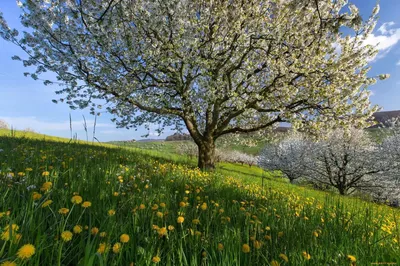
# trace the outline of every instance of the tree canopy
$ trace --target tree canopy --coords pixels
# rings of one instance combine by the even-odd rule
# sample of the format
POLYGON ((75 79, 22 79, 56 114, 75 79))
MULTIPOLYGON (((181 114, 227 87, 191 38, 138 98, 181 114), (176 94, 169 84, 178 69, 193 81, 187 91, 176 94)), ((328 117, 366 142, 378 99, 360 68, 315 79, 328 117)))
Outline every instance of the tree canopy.
POLYGON ((27 66, 36 66, 35 71, 26 74, 36 79, 46 71, 55 72, 62 87, 57 93, 63 95, 61 99, 73 108, 97 108, 96 99, 104 99, 107 110, 115 115, 116 125, 122 127, 136 127, 149 123, 158 123, 161 129, 167 126, 187 129, 199 148, 199 168, 212 168, 216 138, 233 133, 249 133, 265 129, 281 122, 290 122, 294 127, 312 131, 342 125, 364 125, 367 119, 378 107, 370 107, 368 86, 375 82, 375 78, 368 76, 368 61, 378 53, 374 46, 364 44, 364 40, 374 29, 379 6, 375 7, 370 17, 365 21, 360 17, 357 7, 342 0, 162 0, 26 0, 17 2, 22 9, 21 22, 30 29, 22 34, 10 28, 0 13, 0 35, 19 46, 27 53, 27 58, 13 57, 27 66))

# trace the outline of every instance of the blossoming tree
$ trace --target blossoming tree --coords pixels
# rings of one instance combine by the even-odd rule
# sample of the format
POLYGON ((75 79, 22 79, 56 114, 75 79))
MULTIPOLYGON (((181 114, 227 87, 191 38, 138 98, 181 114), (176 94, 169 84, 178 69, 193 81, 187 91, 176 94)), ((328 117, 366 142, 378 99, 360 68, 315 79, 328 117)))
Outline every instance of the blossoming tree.
POLYGON ((161 1, 145 0, 18 0, 18 5, 22 8, 21 22, 29 30, 20 35, 18 31, 10 28, 0 14, 0 36, 22 48, 26 53, 26 58, 13 57, 27 66, 36 67, 34 73, 25 73, 35 79, 47 71, 55 72, 58 80, 64 86, 56 93, 64 95, 61 99, 74 108, 90 107, 95 113, 96 99, 105 100, 108 111, 115 115, 114 120, 119 127, 136 127, 150 123, 160 123, 160 130, 168 125, 187 129, 198 147, 198 167, 203 168, 214 168, 215 141, 222 136, 233 133, 248 133, 266 129, 280 122, 289 122, 295 127, 310 131, 335 125, 362 124, 378 108, 370 106, 367 87, 376 80, 368 75, 368 60, 378 52, 370 45, 363 45, 363 41, 374 29, 379 6, 375 7, 369 19, 363 22, 356 6, 347 4, 346 0, 254 0, 238 1, 168 0, 161 1), (345 27, 347 35, 342 32, 345 27))

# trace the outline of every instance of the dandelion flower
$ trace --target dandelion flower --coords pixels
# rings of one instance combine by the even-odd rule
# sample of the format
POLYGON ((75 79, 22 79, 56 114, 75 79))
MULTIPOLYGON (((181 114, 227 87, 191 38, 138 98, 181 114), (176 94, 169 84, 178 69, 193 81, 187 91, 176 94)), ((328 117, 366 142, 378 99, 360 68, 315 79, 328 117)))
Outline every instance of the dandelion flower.
POLYGON ((161 260, 159 256, 155 256, 152 258, 152 262, 157 263, 159 263, 161 260))
POLYGON ((114 216, 116 212, 116 211, 112 209, 108 211, 108 216, 114 216))
POLYGON ((166 227, 161 227, 163 228, 159 228, 157 231, 160 237, 165 236, 166 236, 168 231, 166 227))
POLYGON ((91 230, 91 234, 94 235, 96 235, 99 231, 100 230, 96 227, 93 227, 91 230))
POLYGON ((99 236, 103 238, 106 237, 107 233, 106 232, 102 232, 98 235, 101 235, 99 236))
POLYGON ((102 254, 106 253, 107 252, 109 247, 108 246, 106 243, 102 242, 101 244, 100 242, 98 249, 97 248, 97 253, 102 254))
POLYGON ((257 240, 255 240, 253 244, 254 244, 254 248, 259 249, 262 247, 262 242, 261 242, 257 240))
POLYGON ((172 231, 176 228, 172 225, 170 225, 167 227, 169 231, 172 231))
POLYGON ((68 242, 72 240, 73 235, 72 232, 68 231, 65 231, 61 233, 61 238, 62 238, 64 242, 68 242))
POLYGON ((42 176, 49 176, 50 174, 50 172, 48 171, 44 171, 42 174, 42 176))
POLYGON ((48 200, 44 202, 41 206, 43 208, 47 207, 51 204, 52 204, 53 201, 52 200, 48 200))
POLYGON ((63 215, 65 215, 69 213, 69 209, 65 208, 61 208, 61 210, 60 208, 58 212, 63 215))
POLYGON ((182 224, 184 221, 184 217, 183 216, 179 216, 177 219, 177 223, 182 224))
POLYGON ((118 242, 114 244, 112 250, 114 251, 112 252, 116 254, 120 252, 122 246, 121 243, 118 242))
POLYGON ((347 255, 347 259, 351 262, 356 262, 356 257, 352 255, 347 255))
POLYGON ((28 259, 32 257, 35 253, 35 247, 31 244, 25 244, 18 250, 17 254, 18 258, 23 259, 28 259))
POLYGON ((164 216, 162 212, 157 212, 156 215, 157 217, 162 218, 164 217, 162 216, 164 216))
POLYGON ((303 250, 302 255, 306 260, 310 260, 311 259, 311 255, 305 251, 304 252, 303 250))
POLYGON ((217 248, 220 252, 221 251, 224 249, 224 245, 222 243, 218 243, 217 248))
POLYGON ((203 209, 203 211, 207 210, 207 203, 203 203, 200 207, 202 211, 203 209))
POLYGON ((17 266, 17 264, 15 262, 11 261, 4 261, 4 262, 0 264, 0 266, 17 266))
POLYGON ((41 194, 37 192, 33 192, 32 194, 32 198, 34 201, 38 200, 43 196, 41 194))
POLYGON ((139 207, 140 210, 142 210, 146 208, 147 207, 143 204, 140 204, 139 207))
POLYGON ((247 244, 243 244, 242 247, 242 252, 245 253, 249 253, 250 251, 250 246, 247 244))
POLYGON ((198 219, 194 219, 193 218, 192 223, 196 225, 200 224, 200 220, 198 219))
POLYGON ((280 254, 279 257, 280 258, 286 262, 288 262, 289 261, 287 256, 284 254, 280 254))
POLYGON ((273 266, 280 266, 280 263, 278 261, 274 260, 272 261, 271 261, 270 265, 273 266))
POLYGON ((128 234, 122 234, 120 237, 120 242, 125 243, 129 242, 130 238, 128 234))
POLYGON ((78 225, 75 225, 73 228, 73 232, 76 234, 80 234, 82 231, 82 226, 78 225))
POLYGON ((91 207, 92 203, 88 201, 84 201, 86 202, 83 202, 81 206, 84 208, 86 208, 91 207))
POLYGON ((82 203, 83 200, 81 196, 77 195, 76 195, 71 198, 71 202, 74 204, 78 204, 82 203))

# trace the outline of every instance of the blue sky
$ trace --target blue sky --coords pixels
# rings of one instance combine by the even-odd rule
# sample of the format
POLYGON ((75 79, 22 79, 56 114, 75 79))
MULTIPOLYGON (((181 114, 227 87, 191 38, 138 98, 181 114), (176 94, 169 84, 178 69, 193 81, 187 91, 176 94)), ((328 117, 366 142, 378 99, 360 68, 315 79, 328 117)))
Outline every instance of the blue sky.
MULTIPOLYGON (((27 70, 21 62, 10 60, 13 55, 23 56, 19 48, 9 43, 0 38, 0 119, 4 120, 17 129, 31 128, 38 132, 51 135, 66 137, 70 137, 69 124, 69 116, 71 112, 73 123, 73 131, 82 139, 86 138, 83 129, 83 114, 86 118, 89 126, 89 132, 92 132, 94 117, 89 114, 88 110, 70 110, 66 104, 55 104, 50 101, 59 97, 53 92, 60 87, 56 85, 44 86, 42 82, 33 80, 23 75, 27 70)), ((400 0, 380 0, 380 7, 379 20, 374 32, 366 41, 370 44, 379 44, 380 54, 371 62, 372 68, 370 75, 387 73, 391 75, 390 79, 379 82, 370 88, 373 93, 371 100, 373 104, 378 104, 385 110, 400 110, 400 0)), ((110 121, 111 115, 104 113, 98 118, 96 130, 96 137, 101 141, 139 139, 148 132, 143 129, 133 130, 119 129, 110 121)), ((4 15, 10 27, 21 29, 22 27, 19 21, 20 12, 15 0, 0 0, 0 10, 4 15)), ((360 10, 361 16, 369 16, 376 2, 375 0, 358 0, 352 1, 360 10)), ((169 129, 159 137, 151 130, 149 138, 164 138, 172 133, 169 129)))

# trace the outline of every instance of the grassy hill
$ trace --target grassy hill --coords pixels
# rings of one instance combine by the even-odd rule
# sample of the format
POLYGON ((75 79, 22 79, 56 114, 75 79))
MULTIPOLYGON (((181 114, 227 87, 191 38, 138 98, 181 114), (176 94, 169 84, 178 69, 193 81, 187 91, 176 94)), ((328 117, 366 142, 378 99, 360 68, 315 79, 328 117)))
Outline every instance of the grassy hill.
POLYGON ((343 197, 292 185, 281 179, 274 179, 271 173, 264 173, 260 168, 221 163, 213 173, 201 172, 194 167, 195 162, 163 150, 144 150, 139 148, 93 145, 78 143, 70 143, 64 139, 44 139, 38 135, 9 137, 0 135, 0 248, 0 263, 14 261, 20 265, 220 265, 354 265, 368 265, 379 262, 400 263, 400 239, 399 223, 400 211, 383 205, 378 205, 357 199, 343 197))

